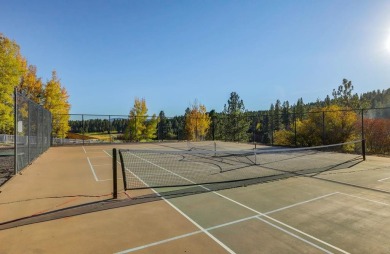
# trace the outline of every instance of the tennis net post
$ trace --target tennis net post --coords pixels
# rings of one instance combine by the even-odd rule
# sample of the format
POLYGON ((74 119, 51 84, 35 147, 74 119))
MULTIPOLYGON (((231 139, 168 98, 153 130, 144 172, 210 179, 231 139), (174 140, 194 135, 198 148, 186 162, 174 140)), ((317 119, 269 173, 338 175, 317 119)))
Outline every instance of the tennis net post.
POLYGON ((113 156, 112 155, 113 161, 112 159, 113 167, 113 199, 117 199, 118 192, 117 189, 117 152, 116 148, 113 148, 112 152, 113 156))
POLYGON ((362 142, 362 153, 363 161, 367 160, 366 159, 366 141, 363 137, 362 142))

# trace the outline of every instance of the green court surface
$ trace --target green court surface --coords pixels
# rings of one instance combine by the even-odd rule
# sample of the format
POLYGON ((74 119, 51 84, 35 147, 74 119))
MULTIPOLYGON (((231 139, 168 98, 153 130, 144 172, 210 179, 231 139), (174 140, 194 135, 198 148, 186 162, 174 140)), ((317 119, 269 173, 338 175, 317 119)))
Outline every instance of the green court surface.
MULTIPOLYGON (((368 156, 366 161, 361 160, 333 170, 312 174, 291 175, 282 178, 239 185, 214 184, 164 188, 123 190, 121 168, 118 163, 118 199, 112 199, 113 184, 112 163, 112 146, 52 147, 24 171, 7 182, 0 190, 0 243, 0 253, 193 253, 390 253, 390 243, 387 238, 390 233, 390 158, 368 156)), ((117 145, 116 148, 161 150, 184 149, 184 143, 152 144, 117 145)), ((247 149, 246 145, 230 143, 231 149, 247 149)))

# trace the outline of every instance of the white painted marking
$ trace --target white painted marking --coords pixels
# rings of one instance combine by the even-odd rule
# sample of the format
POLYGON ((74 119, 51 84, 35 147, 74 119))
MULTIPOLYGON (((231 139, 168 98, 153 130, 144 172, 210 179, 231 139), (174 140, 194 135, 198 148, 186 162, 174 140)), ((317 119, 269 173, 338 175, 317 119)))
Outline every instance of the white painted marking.
POLYGON ((386 177, 388 178, 385 178, 377 180, 377 181, 382 182, 387 180, 390 179, 390 177, 386 177))
MULTIPOLYGON (((164 201, 178 212, 188 220, 194 225, 207 235, 213 240, 217 243, 229 253, 236 253, 218 239, 193 220, 178 208, 166 199, 163 197, 161 197, 164 201)), ((135 175, 145 186, 148 186, 148 184, 146 183, 141 179, 137 176, 135 175)), ((151 190, 156 194, 159 196, 162 196, 152 188, 151 190)), ((127 253, 125 249, 124 251, 123 251, 119 253, 127 253)), ((142 158, 137 156, 133 154, 131 154, 141 159, 144 159, 142 158)), ((126 168, 126 170, 127 170, 134 175, 132 172, 126 168)), ((146 160, 145 160, 146 162, 152 163, 146 160)), ((161 167, 159 167, 165 170, 167 170, 161 167)), ((155 165, 157 164, 153 164, 153 163, 151 164, 155 165)))
POLYGON ((263 219, 259 217, 257 217, 257 219, 262 221, 271 226, 276 228, 281 231, 287 234, 304 242, 316 248, 321 250, 326 253, 333 253, 329 251, 307 240, 299 236, 284 229, 263 219))
POLYGON ((84 147, 84 146, 81 147, 83 148, 85 155, 87 153, 85 148, 84 147))
POLYGON ((99 180, 92 165, 90 160, 88 156, 87 159, 87 160, 89 164, 91 170, 95 179, 95 181, 99 181, 99 180))
MULTIPOLYGON (((302 231, 295 228, 284 223, 269 216, 241 203, 223 195, 214 191, 212 191, 206 187, 201 185, 196 185, 207 190, 225 199, 230 201, 251 211, 252 211, 257 214, 275 222, 283 226, 299 233, 306 236, 307 237, 319 242, 325 245, 341 252, 346 254, 349 253, 337 247, 319 239, 302 231)), ((169 172, 189 182, 196 184, 195 182, 177 174, 156 164, 145 159, 134 154, 130 153, 132 155, 157 167, 164 170, 169 172)), ((171 202, 167 201, 165 201, 169 203, 171 202)), ((147 183, 146 186, 148 186, 147 183)))
POLYGON ((314 198, 312 199, 297 203, 287 206, 271 211, 263 213, 265 214, 269 214, 273 213, 287 209, 303 204, 305 204, 311 202, 328 197, 340 193, 338 192, 334 192, 329 194, 328 194, 314 198))
POLYGON ((166 202, 172 207, 186 218, 197 227, 204 233, 207 235, 222 247, 229 253, 236 253, 232 250, 222 242, 205 229, 193 220, 178 208, 170 202, 163 197, 161 198, 166 202))
MULTIPOLYGON (((126 250, 124 250, 128 252, 118 252, 121 253, 127 253, 154 246, 165 243, 171 241, 179 239, 196 234, 203 232, 199 230, 200 231, 195 231, 191 233, 181 235, 163 240, 140 246, 126 250)), ((205 229, 207 231, 211 231, 220 228, 236 224, 253 219, 258 219, 262 216, 258 215, 251 216, 233 221, 210 227, 205 229)), ((319 196, 319 197, 308 200, 291 205, 276 209, 265 213, 266 214, 268 214, 291 208, 297 206, 318 200, 335 194, 339 194, 338 192, 334 192, 327 195, 319 196)), ((142 181, 142 180, 138 178, 138 179, 146 185, 146 183, 142 181)), ((131 174, 131 171, 127 169, 125 170, 128 170, 131 174)))
POLYGON ((190 233, 178 236, 160 241, 151 243, 146 245, 141 246, 130 249, 125 250, 120 252, 115 253, 117 254, 121 254, 128 253, 136 251, 161 244, 163 244, 172 241, 176 240, 190 236, 201 233, 203 232, 200 229, 199 231, 195 231, 190 233))
POLYGON ((379 204, 387 206, 390 206, 390 204, 379 201, 374 200, 361 197, 357 196, 351 194, 343 193, 340 192, 340 194, 356 198, 368 201, 379 204))
POLYGON ((243 204, 238 202, 219 193, 213 192, 219 196, 231 201, 232 202, 256 213, 266 218, 286 227, 303 235, 321 243, 337 250, 346 254, 349 253, 337 247, 319 239, 302 231, 295 228, 286 224, 267 215, 258 211, 243 204))

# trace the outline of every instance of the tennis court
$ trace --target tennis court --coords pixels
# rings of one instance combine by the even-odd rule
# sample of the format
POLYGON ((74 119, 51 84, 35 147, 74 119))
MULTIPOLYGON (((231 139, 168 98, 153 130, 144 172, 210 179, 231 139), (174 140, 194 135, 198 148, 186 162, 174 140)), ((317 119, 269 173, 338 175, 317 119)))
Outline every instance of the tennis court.
POLYGON ((203 141, 205 152, 201 149, 194 154, 187 152, 188 148, 185 142, 165 143, 64 147, 52 147, 31 165, 0 188, 0 243, 1 253, 223 253, 390 253, 390 244, 387 237, 390 233, 390 158, 367 156, 365 162, 359 154, 340 154, 334 151, 321 152, 322 157, 311 150, 303 154, 293 154, 266 161, 265 154, 257 156, 247 152, 254 150, 252 144, 223 143, 225 151, 217 159, 212 151, 214 145, 203 141), (113 199, 113 163, 117 158, 118 199, 113 199), (122 164, 118 163, 122 158, 113 156, 113 147, 124 153, 122 164), (232 157, 230 151, 246 151, 232 157))

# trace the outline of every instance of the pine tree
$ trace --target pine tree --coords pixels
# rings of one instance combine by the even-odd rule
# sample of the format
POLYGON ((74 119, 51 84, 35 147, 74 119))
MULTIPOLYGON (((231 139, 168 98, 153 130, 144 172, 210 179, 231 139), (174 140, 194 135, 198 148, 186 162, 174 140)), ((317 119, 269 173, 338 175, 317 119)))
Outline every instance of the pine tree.
POLYGON ((280 130, 281 126, 281 103, 279 99, 278 98, 275 104, 274 113, 274 130, 280 130))
POLYGON ((245 108, 243 100, 241 100, 239 96, 236 92, 232 92, 228 101, 228 105, 225 104, 223 113, 224 117, 222 121, 223 123, 225 134, 225 139, 231 141, 248 141, 248 131, 250 123, 245 116, 245 108))
POLYGON ((290 129, 290 106, 288 101, 284 101, 282 107, 282 111, 281 120, 283 125, 285 129, 290 129))

